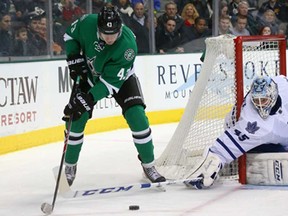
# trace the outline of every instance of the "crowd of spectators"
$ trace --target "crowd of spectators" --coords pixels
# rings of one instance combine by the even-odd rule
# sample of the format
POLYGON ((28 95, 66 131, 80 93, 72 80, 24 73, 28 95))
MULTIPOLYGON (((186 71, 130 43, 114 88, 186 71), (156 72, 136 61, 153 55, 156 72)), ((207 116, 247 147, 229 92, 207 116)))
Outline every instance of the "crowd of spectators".
MULTIPOLYGON (((48 6, 46 0, 0 0, 0 56, 40 56, 52 54, 57 55, 65 54, 65 50, 63 40, 63 35, 67 26, 87 12, 98 13, 107 0, 91 0, 89 5, 87 0, 52 0, 52 26, 47 20, 47 14, 48 6), (90 11, 88 6, 91 6, 90 11)), ((154 29, 150 29, 150 18, 148 14, 148 0, 110 0, 112 4, 116 5, 124 23, 135 33, 139 51, 140 54, 149 53, 150 42, 149 35, 152 31, 155 36, 156 53, 164 53, 195 52, 204 50, 205 46, 204 42, 206 38, 212 36, 212 29, 213 25, 212 18, 214 13, 212 0, 154 0, 154 29)), ((271 34, 283 34, 287 36, 288 10, 288 1, 284 0, 219 0, 219 12, 218 35, 224 34, 245 35, 260 35, 267 31, 271 34)))
POLYGON ((52 11, 53 17, 52 30, 52 38, 48 31, 50 26, 47 20, 47 9, 48 5, 46 0, 0 0, 0 57, 7 56, 40 56, 49 55, 50 48, 54 55, 60 55, 64 53, 63 35, 67 26, 71 24, 76 19, 82 16, 86 12, 76 4, 76 0, 53 0, 52 3, 53 7, 52 11))

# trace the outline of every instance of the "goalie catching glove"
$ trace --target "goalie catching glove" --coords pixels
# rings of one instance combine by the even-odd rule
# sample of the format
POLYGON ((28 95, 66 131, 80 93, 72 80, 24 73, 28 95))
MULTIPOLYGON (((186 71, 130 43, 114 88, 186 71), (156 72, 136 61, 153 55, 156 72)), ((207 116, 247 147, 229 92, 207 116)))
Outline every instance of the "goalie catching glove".
POLYGON ((65 106, 64 113, 65 116, 61 119, 67 122, 72 115, 73 115, 73 121, 78 120, 84 112, 88 112, 90 116, 92 114, 93 106, 94 106, 93 97, 91 94, 87 94, 80 92, 81 93, 76 93, 72 98, 69 103, 65 106))
POLYGON ((88 66, 87 68, 86 62, 84 56, 79 54, 80 55, 73 55, 68 57, 66 61, 67 61, 68 66, 70 73, 70 77, 74 80, 76 80, 77 76, 79 76, 83 79, 81 80, 87 80, 88 66))
POLYGON ((190 181, 186 181, 185 184, 188 187, 192 187, 198 189, 208 188, 208 187, 212 186, 217 177, 219 172, 222 167, 222 163, 219 157, 215 154, 208 150, 207 154, 206 152, 203 160, 196 166, 196 170, 195 170, 186 178, 189 179, 194 179, 190 181))

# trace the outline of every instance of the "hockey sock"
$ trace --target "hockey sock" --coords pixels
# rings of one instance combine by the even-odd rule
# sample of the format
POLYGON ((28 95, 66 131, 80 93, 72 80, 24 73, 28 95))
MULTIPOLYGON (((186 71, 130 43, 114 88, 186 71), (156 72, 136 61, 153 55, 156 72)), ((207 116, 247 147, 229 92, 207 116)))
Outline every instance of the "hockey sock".
POLYGON ((72 122, 71 129, 68 140, 67 147, 65 155, 65 163, 68 164, 74 165, 75 164, 78 162, 79 156, 83 142, 84 135, 84 131, 83 133, 86 124, 89 117, 89 115, 87 112, 83 114, 80 119, 77 120, 72 122))
POLYGON ((133 140, 137 150, 141 159, 142 163, 149 163, 153 161, 154 161, 154 149, 151 132, 149 125, 148 119, 145 113, 143 106, 139 105, 136 105, 131 107, 126 111, 124 115, 127 122, 132 132, 133 140))
POLYGON ((65 155, 65 163, 68 164, 72 165, 77 164, 79 158, 80 150, 81 152, 82 143, 77 145, 71 145, 69 144, 68 143, 67 148, 65 155))

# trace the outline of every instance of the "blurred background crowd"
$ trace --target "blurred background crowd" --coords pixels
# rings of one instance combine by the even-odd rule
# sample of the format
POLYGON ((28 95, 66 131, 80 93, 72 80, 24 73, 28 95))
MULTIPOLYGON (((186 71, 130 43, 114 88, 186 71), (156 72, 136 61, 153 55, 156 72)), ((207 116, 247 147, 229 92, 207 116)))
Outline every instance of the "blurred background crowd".
POLYGON ((225 34, 242 35, 255 35, 284 34, 287 38, 288 28, 288 0, 282 0, 162 0, 59 0, 0 0, 0 59, 8 60, 44 58, 59 58, 65 56, 65 51, 63 35, 68 25, 86 13, 98 13, 106 2, 110 2, 117 6, 120 14, 125 25, 131 28, 136 36, 139 54, 169 53, 200 52, 205 49, 205 45, 204 41, 208 37, 225 34))

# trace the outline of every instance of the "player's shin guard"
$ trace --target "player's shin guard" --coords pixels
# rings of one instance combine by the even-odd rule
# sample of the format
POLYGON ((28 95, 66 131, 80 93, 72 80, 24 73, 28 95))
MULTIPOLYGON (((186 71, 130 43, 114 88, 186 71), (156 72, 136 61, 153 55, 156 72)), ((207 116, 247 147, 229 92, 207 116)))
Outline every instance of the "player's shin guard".
POLYGON ((127 110, 126 111, 124 115, 127 122, 132 132, 132 135, 135 146, 136 147, 139 154, 143 163, 149 163, 153 161, 154 161, 154 148, 152 140, 152 135, 148 120, 145 113, 143 106, 140 105, 136 105, 131 107, 127 110))
POLYGON ((161 182, 166 181, 165 177, 158 173, 154 165, 154 148, 152 140, 152 135, 148 120, 145 113, 143 105, 136 105, 131 107, 126 111, 124 115, 127 122, 132 132, 133 140, 139 154, 138 157, 141 162, 144 173, 148 179, 152 182, 161 182))

